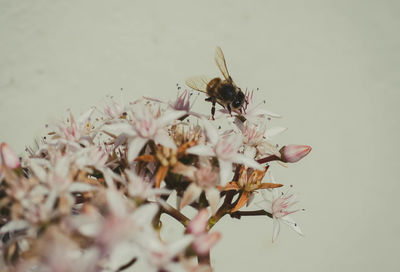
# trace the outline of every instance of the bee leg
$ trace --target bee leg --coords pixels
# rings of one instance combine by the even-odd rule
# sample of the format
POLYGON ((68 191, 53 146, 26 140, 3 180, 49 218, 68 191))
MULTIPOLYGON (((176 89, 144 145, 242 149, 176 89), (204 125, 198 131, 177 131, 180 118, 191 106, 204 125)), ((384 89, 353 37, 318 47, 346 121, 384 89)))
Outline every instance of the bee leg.
POLYGON ((212 115, 212 120, 215 120, 214 116, 215 114, 215 108, 216 102, 216 98, 212 96, 209 97, 204 100, 212 103, 211 113, 212 115))
POLYGON ((212 102, 212 106, 211 110, 212 120, 215 120, 215 117, 214 117, 216 109, 215 111, 216 99, 215 97, 209 97, 210 99, 208 101, 212 102))
POLYGON ((232 116, 231 111, 231 107, 229 103, 228 102, 227 107, 228 111, 231 116, 232 116))

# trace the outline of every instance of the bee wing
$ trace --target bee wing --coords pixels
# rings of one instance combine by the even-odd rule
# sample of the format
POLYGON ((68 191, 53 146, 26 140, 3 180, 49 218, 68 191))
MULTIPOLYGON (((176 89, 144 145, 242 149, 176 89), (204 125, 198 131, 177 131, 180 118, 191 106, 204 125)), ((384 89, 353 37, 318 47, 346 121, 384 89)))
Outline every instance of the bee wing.
POLYGON ((192 77, 185 80, 186 85, 191 88, 198 91, 202 92, 207 93, 207 86, 210 81, 210 80, 208 77, 204 76, 194 76, 196 77, 192 77))
POLYGON ((218 46, 216 49, 215 56, 215 60, 219 69, 223 75, 226 80, 231 82, 232 80, 229 74, 226 64, 225 58, 221 48, 218 46))

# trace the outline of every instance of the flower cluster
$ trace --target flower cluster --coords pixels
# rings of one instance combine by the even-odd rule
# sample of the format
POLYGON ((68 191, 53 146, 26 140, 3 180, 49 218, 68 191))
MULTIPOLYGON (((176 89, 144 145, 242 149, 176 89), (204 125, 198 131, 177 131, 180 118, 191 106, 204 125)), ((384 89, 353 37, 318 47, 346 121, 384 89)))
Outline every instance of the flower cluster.
POLYGON ((253 104, 253 93, 246 93, 247 112, 226 114, 221 111, 220 120, 212 121, 203 114, 192 111, 190 91, 185 90, 177 96, 175 101, 165 102, 147 97, 124 106, 112 100, 101 109, 93 108, 78 117, 71 113, 62 121, 49 126, 47 134, 31 148, 27 148, 27 156, 20 160, 6 142, 0 145, 1 162, 0 169, 0 249, 3 259, 0 263, 10 271, 26 271, 32 269, 36 271, 122 271, 140 262, 149 271, 212 271, 210 264, 210 250, 221 239, 221 233, 212 231, 212 227, 226 214, 239 219, 243 216, 262 215, 273 219, 273 241, 279 233, 279 222, 284 222, 301 235, 300 227, 288 216, 298 210, 291 208, 295 203, 293 194, 283 194, 278 191, 282 184, 276 183, 270 174, 271 164, 297 162, 311 151, 310 146, 290 145, 279 148, 270 142, 271 137, 284 131, 281 127, 270 127, 270 119, 280 116, 261 109, 253 104), (162 214, 168 215, 177 220, 185 229, 180 238, 167 242, 160 235, 162 214), (255 204, 262 209, 248 210, 245 206, 252 207, 252 200, 260 195, 265 198, 255 204), (198 210, 192 219, 188 216, 190 209, 198 210), (215 124, 222 121, 228 126, 225 130, 215 124), (124 261, 116 258, 127 253, 131 254, 124 261), (263 181, 268 176, 270 181, 263 181))

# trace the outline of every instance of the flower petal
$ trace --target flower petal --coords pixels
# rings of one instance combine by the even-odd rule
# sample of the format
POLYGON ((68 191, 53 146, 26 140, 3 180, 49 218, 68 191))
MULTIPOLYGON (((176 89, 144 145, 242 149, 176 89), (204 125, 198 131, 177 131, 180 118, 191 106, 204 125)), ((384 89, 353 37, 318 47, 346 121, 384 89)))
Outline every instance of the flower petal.
POLYGON ((147 142, 148 140, 144 138, 139 137, 135 137, 129 144, 127 158, 129 162, 131 162, 136 158, 143 147, 147 142))
POLYGON ((273 235, 272 242, 275 242, 279 234, 280 230, 280 224, 279 219, 278 221, 275 217, 273 220, 273 235))
POLYGON ((257 206, 267 212, 272 214, 272 202, 270 200, 266 199, 262 200, 264 201, 260 201, 254 204, 258 205, 257 206))
POLYGON ((210 250, 219 240, 221 236, 222 235, 218 232, 213 232, 215 233, 209 233, 199 236, 201 237, 196 238, 194 242, 193 243, 193 247, 197 254, 201 255, 205 255, 210 252, 210 250))
POLYGON ((214 145, 218 142, 219 136, 217 129, 210 123, 212 122, 210 122, 204 118, 202 118, 202 123, 205 129, 206 134, 207 138, 207 139, 210 143, 214 145))
POLYGON ((256 116, 262 115, 266 115, 270 117, 277 118, 281 118, 282 116, 278 114, 264 109, 258 108, 251 110, 251 115, 258 115, 256 116))
POLYGON ((283 184, 271 183, 261 183, 258 188, 259 189, 271 189, 281 187, 283 186, 283 184))
POLYGON ((231 210, 232 213, 238 210, 244 206, 247 202, 249 199, 250 194, 247 192, 243 192, 238 201, 236 206, 231 210))
POLYGON ((215 153, 211 147, 203 145, 196 145, 196 146, 189 148, 185 151, 187 152, 185 153, 192 154, 200 156, 215 156, 215 153))
POLYGON ((256 156, 257 151, 256 147, 247 145, 245 147, 244 154, 246 157, 253 158, 256 156))
POLYGON ((91 108, 79 116, 76 121, 77 121, 78 124, 82 124, 90 120, 90 118, 93 113, 95 109, 93 106, 92 108, 91 108))
POLYGON ((190 243, 194 240, 194 237, 191 235, 185 235, 184 237, 179 240, 169 244, 168 254, 171 258, 175 256, 179 253, 181 252, 188 247, 190 243))
POLYGON ((206 232, 206 228, 208 224, 209 217, 209 213, 207 209, 206 208, 202 208, 197 215, 188 223, 187 228, 188 233, 192 234, 196 236, 200 235, 206 232))
POLYGON ((158 205, 153 203, 149 203, 151 204, 142 205, 136 209, 132 215, 132 217, 134 220, 134 222, 140 226, 146 226, 144 227, 150 226, 151 222, 155 216, 159 209, 158 205))
POLYGON ((287 215, 288 216, 281 217, 280 220, 281 220, 286 224, 292 229, 300 235, 304 235, 301 230, 297 223, 289 216, 287 215))
POLYGON ((231 181, 232 179, 232 171, 233 167, 232 166, 232 162, 219 159, 220 177, 220 181, 222 186, 225 186, 227 182, 231 181))
POLYGON ((270 139, 272 137, 282 133, 288 129, 284 127, 274 127, 272 128, 267 129, 264 135, 266 138, 270 139))
POLYGON ((181 209, 187 205, 190 204, 199 197, 203 190, 194 183, 191 183, 186 190, 183 195, 182 200, 180 204, 180 209, 181 209))
POLYGON ((187 111, 179 111, 173 110, 169 110, 165 112, 164 113, 161 117, 157 119, 157 126, 160 128, 165 126, 169 124, 173 121, 178 119, 187 113, 185 112, 187 111))
POLYGON ((131 136, 135 136, 136 134, 136 133, 133 128, 129 123, 125 122, 124 123, 120 122, 122 123, 115 123, 103 126, 103 130, 110 133, 114 134, 117 136, 123 133, 124 133, 131 136))
POLYGON ((210 205, 213 216, 217 210, 220 199, 220 193, 218 189, 214 187, 210 187, 205 191, 206 197, 210 205))
POLYGON ((1 233, 14 232, 23 229, 27 228, 29 227, 29 223, 27 221, 23 220, 12 220, 0 228, 0 235, 1 233))
POLYGON ((167 132, 161 129, 160 128, 154 137, 154 141, 166 147, 176 150, 177 147, 176 146, 174 142, 168 134, 167 132))
POLYGON ((155 188, 160 188, 160 185, 162 181, 163 181, 166 176, 168 172, 169 167, 161 165, 158 170, 155 179, 155 188))
POLYGON ((69 191, 69 192, 73 193, 82 192, 93 191, 97 189, 96 187, 87 183, 81 182, 72 182, 68 189, 69 191))
POLYGON ((259 170, 264 170, 264 167, 258 163, 253 159, 242 154, 238 153, 234 155, 234 156, 232 159, 233 162, 240 164, 259 170))

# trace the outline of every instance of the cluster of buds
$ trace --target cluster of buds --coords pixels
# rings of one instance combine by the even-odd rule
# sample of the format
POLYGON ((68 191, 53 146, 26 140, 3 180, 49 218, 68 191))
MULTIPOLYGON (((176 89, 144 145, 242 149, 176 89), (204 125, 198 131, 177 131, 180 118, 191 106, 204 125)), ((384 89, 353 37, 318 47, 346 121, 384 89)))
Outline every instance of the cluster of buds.
POLYGON ((284 185, 275 182, 270 172, 271 165, 297 162, 308 154, 312 148, 304 145, 287 145, 280 148, 270 142, 271 137, 286 130, 279 127, 270 127, 270 118, 279 116, 254 106, 252 101, 253 93, 247 93, 248 112, 227 114, 222 111, 217 120, 210 120, 206 115, 192 111, 191 94, 186 90, 178 94, 175 101, 167 102, 146 98, 122 105, 112 100, 101 109, 93 108, 76 118, 71 112, 63 121, 47 126, 46 136, 36 142, 36 146, 26 149, 27 155, 20 159, 6 143, 0 145, 1 162, 0 169, 0 251, 2 258, 0 265, 9 271, 27 271, 31 269, 43 271, 122 271, 137 264, 137 259, 149 271, 212 271, 210 263, 210 250, 221 239, 221 233, 212 231, 213 226, 225 215, 240 219, 245 216, 260 215, 272 218, 274 223, 273 240, 277 238, 279 231, 279 222, 284 222, 301 235, 300 227, 288 216, 298 210, 291 208, 296 202, 293 194, 280 192, 278 188, 284 185), (160 233, 162 226, 161 218, 163 214, 169 215, 180 223, 185 229, 179 239, 167 243, 160 233), (188 215, 191 209, 198 210, 192 219, 188 215), (226 129, 215 124, 223 121, 226 129), (263 197, 253 205, 253 200, 259 196, 263 197))

